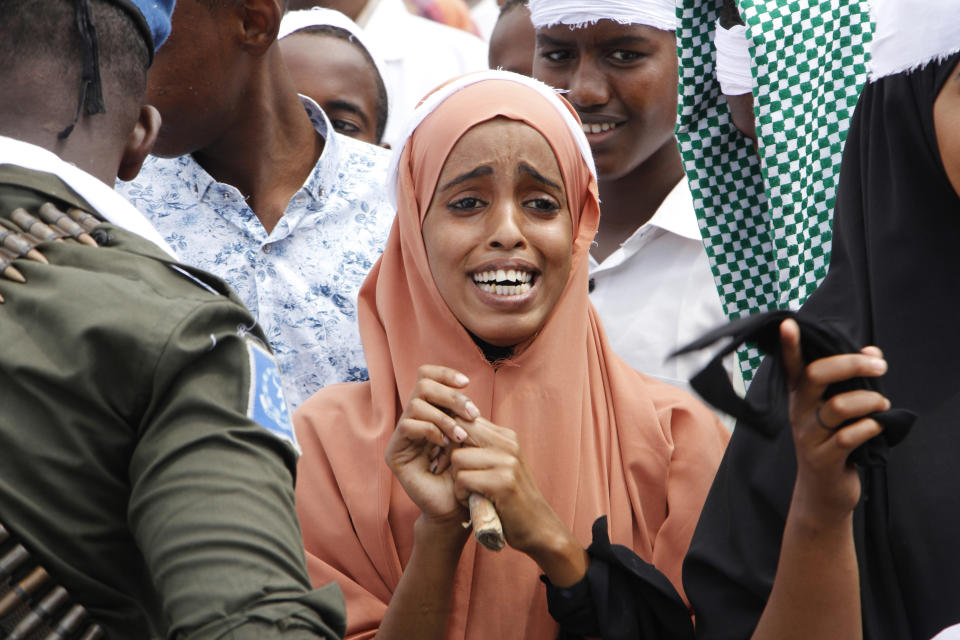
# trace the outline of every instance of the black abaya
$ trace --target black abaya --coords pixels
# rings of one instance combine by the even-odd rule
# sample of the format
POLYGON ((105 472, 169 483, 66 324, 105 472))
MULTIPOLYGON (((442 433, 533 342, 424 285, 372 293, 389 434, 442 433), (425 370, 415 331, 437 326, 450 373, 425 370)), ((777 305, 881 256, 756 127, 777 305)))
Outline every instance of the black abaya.
MULTIPOLYGON (((925 640, 960 620, 960 397, 960 344, 955 331, 960 313, 960 198, 950 185, 940 159, 933 123, 933 102, 950 74, 959 72, 960 54, 916 71, 885 77, 864 88, 846 143, 834 224, 834 244, 828 277, 800 311, 801 317, 839 327, 856 345, 878 344, 890 365, 882 387, 894 406, 915 410, 919 417, 908 437, 889 450, 886 463, 860 467, 865 496, 854 513, 865 639, 907 638, 925 640)), ((772 588, 796 472, 795 453, 789 424, 784 420, 772 436, 746 425, 738 426, 711 490, 684 565, 684 587, 695 611, 697 638, 748 638, 752 634, 772 588)), ((765 397, 772 363, 763 364, 747 396, 765 397)))

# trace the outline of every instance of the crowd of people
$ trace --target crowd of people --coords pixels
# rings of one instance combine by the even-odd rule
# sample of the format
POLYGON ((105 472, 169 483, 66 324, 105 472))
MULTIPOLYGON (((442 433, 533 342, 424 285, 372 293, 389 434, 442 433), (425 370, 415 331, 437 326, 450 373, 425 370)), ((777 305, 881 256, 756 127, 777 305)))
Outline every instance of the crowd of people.
POLYGON ((958 488, 952 470, 960 445, 950 429, 959 409, 952 342, 954 249, 960 242, 960 0, 749 1, 701 0, 0 0, 0 308, 0 637, 11 638, 636 639, 705 638, 960 639, 958 488))

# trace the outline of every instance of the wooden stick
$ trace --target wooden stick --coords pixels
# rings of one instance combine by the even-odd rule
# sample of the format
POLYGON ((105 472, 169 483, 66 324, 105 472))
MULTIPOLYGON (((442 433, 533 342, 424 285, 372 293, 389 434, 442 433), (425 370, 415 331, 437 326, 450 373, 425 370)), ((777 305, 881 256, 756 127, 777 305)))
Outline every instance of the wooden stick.
POLYGON ((500 551, 505 545, 505 538, 503 532, 502 524, 494 506, 490 500, 479 494, 473 493, 469 495, 468 502, 470 513, 470 521, 463 526, 472 526, 477 541, 487 548, 493 551, 500 551))

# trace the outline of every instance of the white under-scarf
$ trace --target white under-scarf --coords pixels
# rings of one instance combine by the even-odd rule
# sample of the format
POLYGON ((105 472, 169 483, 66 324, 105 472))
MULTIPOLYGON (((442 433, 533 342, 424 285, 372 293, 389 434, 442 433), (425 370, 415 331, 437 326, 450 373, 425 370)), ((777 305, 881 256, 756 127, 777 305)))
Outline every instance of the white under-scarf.
POLYGON ((871 12, 875 27, 871 48, 871 80, 921 67, 932 61, 945 59, 960 50, 960 0, 871 0, 871 12))
POLYGON ((94 209, 96 213, 111 223, 151 241, 176 260, 176 255, 174 251, 139 210, 111 188, 95 177, 73 165, 66 162, 53 153, 41 147, 17 139, 0 136, 0 165, 13 165, 32 170, 56 175, 94 209))
POLYGON ((402 137, 403 143, 393 148, 390 166, 388 173, 388 191, 394 205, 396 206, 398 176, 400 163, 405 146, 420 123, 451 95, 472 84, 491 79, 512 81, 530 87, 545 97, 557 110, 572 132, 582 156, 591 173, 596 177, 596 170, 591 149, 583 131, 582 124, 570 111, 559 97, 557 91, 542 82, 520 74, 502 70, 491 70, 466 74, 438 88, 422 100, 405 124, 402 137))
POLYGON ((733 96, 747 94, 752 92, 753 80, 751 72, 751 61, 746 34, 746 27, 742 25, 736 25, 726 30, 718 21, 714 42, 716 50, 716 74, 723 94, 733 96))
POLYGON ((529 0, 528 4, 534 27, 538 29, 561 24, 579 28, 591 25, 602 19, 612 20, 622 24, 640 24, 668 31, 675 31, 679 23, 675 0, 529 0))

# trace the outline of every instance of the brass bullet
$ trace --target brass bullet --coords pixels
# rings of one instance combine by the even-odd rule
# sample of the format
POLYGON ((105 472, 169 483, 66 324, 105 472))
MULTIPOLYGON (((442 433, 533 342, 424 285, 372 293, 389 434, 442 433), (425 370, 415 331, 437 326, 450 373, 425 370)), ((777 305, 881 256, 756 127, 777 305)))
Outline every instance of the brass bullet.
POLYGON ((98 243, 87 233, 83 227, 50 202, 44 204, 39 208, 38 212, 43 221, 54 226, 59 230, 83 244, 96 247, 98 243))
POLYGON ((10 614, 16 607, 30 599, 30 595, 36 591, 47 582, 49 577, 46 571, 41 567, 37 567, 32 571, 0 599, 0 619, 10 614))
POLYGON ((58 586, 53 589, 31 609, 8 635, 6 640, 24 640, 30 636, 43 620, 48 618, 69 599, 64 587, 58 586))
MULTIPOLYGON (((36 250, 36 243, 30 241, 25 234, 10 229, 5 225, 0 228, 0 245, 11 251, 18 257, 25 257, 44 264, 49 264, 49 261, 40 252, 36 250)), ((0 222, 6 222, 1 219, 0 222)))
POLYGON ((6 581, 12 575, 13 571, 29 558, 29 554, 22 545, 18 544, 6 554, 0 558, 0 580, 6 581))
POLYGON ((13 211, 10 216, 11 220, 27 232, 38 238, 42 241, 54 241, 62 239, 64 234, 60 233, 38 218, 32 215, 22 208, 18 208, 13 211))
POLYGON ((98 625, 95 624, 90 627, 87 630, 78 640, 99 640, 105 637, 105 633, 102 628, 98 625))
POLYGON ((85 621, 87 617, 86 610, 80 605, 73 605, 59 621, 51 621, 50 625, 54 629, 43 640, 66 640, 73 637, 73 635, 85 621))
POLYGON ((76 222, 85 228, 88 232, 91 231, 98 226, 101 222, 100 220, 91 214, 77 208, 69 208, 66 213, 76 222))

